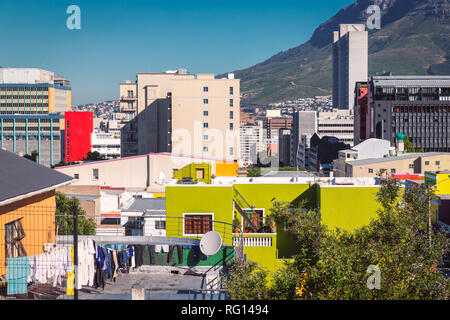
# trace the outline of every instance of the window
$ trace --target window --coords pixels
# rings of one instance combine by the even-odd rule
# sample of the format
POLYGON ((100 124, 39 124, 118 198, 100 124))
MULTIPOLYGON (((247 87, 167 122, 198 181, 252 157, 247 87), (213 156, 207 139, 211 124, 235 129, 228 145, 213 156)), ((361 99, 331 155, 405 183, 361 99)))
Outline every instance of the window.
POLYGON ((436 165, 440 165, 440 161, 436 161, 435 164, 436 165))
POLYGON ((98 180, 99 178, 99 173, 98 169, 93 169, 93 178, 94 180, 98 180))
POLYGON ((425 161, 425 165, 429 165, 429 161, 425 161))
POLYGON ((409 168, 412 169, 414 169, 414 164, 409 164, 409 168))
POLYGON ((234 155, 234 148, 232 147, 230 147, 229 151, 229 155, 232 155, 230 156, 234 155))
POLYGON ((203 87, 203 92, 208 92, 208 87, 203 87))
POLYGON ((203 140, 208 140, 209 138, 209 136, 207 135, 203 135, 203 140))
POLYGON ((229 102, 229 106, 231 106, 232 108, 233 104, 233 99, 230 99, 229 102))
POLYGON ((208 147, 203 147, 203 151, 206 152, 208 152, 208 147))
POLYGON ((203 116, 208 116, 208 111, 203 111, 203 116))
POLYGON ((132 90, 128 90, 128 98, 133 98, 133 94, 134 95, 132 90))
POLYGON ((233 119, 233 111, 230 111, 229 116, 230 119, 233 119))
POLYGON ((206 128, 208 128, 208 123, 203 123, 203 127, 206 128))
POLYGON ((205 177, 204 169, 196 169, 196 178, 199 179, 204 179, 205 177))
POLYGON ((368 173, 373 173, 373 169, 369 168, 368 171, 368 173))
MULTIPOLYGON (((21 240, 25 238, 25 233, 20 219, 9 223, 5 224, 5 257, 8 258, 20 257, 27 256, 27 253, 21 242, 21 240)), ((5 258, 5 265, 7 260, 5 258)))
POLYGON ((229 94, 232 95, 234 94, 234 88, 233 87, 229 87, 229 94))
POLYGON ((166 228, 166 221, 155 221, 155 229, 160 230, 165 230, 166 228))
POLYGON ((66 123, 66 129, 69 129, 69 120, 67 120, 66 123))
POLYGON ((229 123, 229 129, 232 130, 233 130, 233 123, 229 123))
POLYGON ((396 173, 396 169, 391 169, 391 173, 394 174, 396 173))
POLYGON ((203 99, 203 104, 208 104, 209 100, 208 102, 208 99, 203 99))
POLYGON ((74 179, 79 179, 79 174, 77 173, 74 174, 74 179))
POLYGON ((213 214, 184 214, 184 235, 191 235, 204 234, 212 230, 213 226, 213 214))

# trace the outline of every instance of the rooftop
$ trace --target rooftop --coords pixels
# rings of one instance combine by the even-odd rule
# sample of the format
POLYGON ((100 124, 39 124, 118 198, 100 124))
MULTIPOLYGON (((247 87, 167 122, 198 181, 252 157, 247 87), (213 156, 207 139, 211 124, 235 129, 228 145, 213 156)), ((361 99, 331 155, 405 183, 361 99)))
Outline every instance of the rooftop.
POLYGON ((121 211, 126 212, 137 212, 141 211, 146 213, 148 215, 155 214, 159 215, 161 214, 165 215, 165 208, 166 210, 165 202, 165 198, 136 198, 132 203, 121 211))
POLYGON ((349 160, 348 159, 347 164, 354 166, 363 165, 367 165, 371 164, 387 162, 404 160, 407 159, 415 159, 421 157, 429 157, 442 155, 446 155, 450 156, 450 153, 440 152, 429 152, 427 153, 414 153, 406 154, 398 156, 382 158, 359 159, 355 160, 349 160))
POLYGON ((416 86, 435 87, 437 86, 450 87, 450 76, 374 76, 373 79, 375 86, 416 86))
POLYGON ((16 197, 18 201, 21 196, 38 194, 70 183, 74 178, 46 167, 8 151, 0 149, 0 205, 14 201, 16 197))

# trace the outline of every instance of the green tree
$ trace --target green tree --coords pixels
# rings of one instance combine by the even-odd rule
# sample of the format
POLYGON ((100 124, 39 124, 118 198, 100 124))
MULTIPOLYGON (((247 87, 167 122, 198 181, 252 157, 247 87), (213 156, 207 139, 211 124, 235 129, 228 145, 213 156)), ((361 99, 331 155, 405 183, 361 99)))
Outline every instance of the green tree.
POLYGON ((26 158, 32 161, 37 162, 37 160, 39 153, 38 154, 37 150, 33 150, 31 154, 32 155, 26 154, 25 153, 24 158, 26 158))
POLYGON ((56 192, 56 215, 57 235, 72 235, 74 228, 73 213, 74 207, 78 207, 78 235, 94 235, 96 227, 95 221, 91 218, 87 217, 85 211, 80 205, 79 199, 72 197, 68 197, 64 194, 60 192, 56 192))
POLYGON ((83 160, 86 161, 97 161, 104 160, 105 158, 105 156, 100 154, 98 151, 94 151, 94 152, 89 151, 86 156, 83 160))
POLYGON ((250 177, 257 177, 261 176, 261 168, 257 167, 252 168, 248 169, 247 176, 250 177))
POLYGON ((237 259, 233 259, 229 267, 229 273, 222 278, 224 287, 225 287, 229 294, 231 299, 236 300, 262 300, 270 298, 267 286, 267 272, 261 268, 254 262, 243 262, 237 259))
POLYGON ((424 150, 423 148, 416 150, 413 145, 413 142, 410 141, 408 136, 405 136, 404 141, 404 149, 406 153, 413 153, 420 152, 424 152, 424 150))
MULTIPOLYGON (((450 298, 450 280, 445 278, 441 270, 437 268, 448 251, 448 244, 445 234, 437 229, 427 228, 430 215, 429 204, 434 192, 424 186, 417 186, 403 192, 398 182, 380 173, 381 185, 377 196, 380 207, 377 219, 373 219, 369 224, 352 232, 338 229, 329 229, 320 223, 320 214, 315 210, 309 210, 293 207, 291 203, 280 202, 274 203, 271 214, 278 224, 282 223, 298 242, 298 252, 292 262, 288 262, 273 275, 273 285, 258 289, 266 291, 269 298, 276 299, 315 299, 363 300, 444 299, 450 298), (369 289, 367 282, 371 274, 367 272, 369 266, 376 266, 380 271, 381 289, 369 289)), ((244 279, 249 276, 237 273, 233 276, 237 279, 244 279)), ((245 295, 241 291, 239 296, 245 295)))

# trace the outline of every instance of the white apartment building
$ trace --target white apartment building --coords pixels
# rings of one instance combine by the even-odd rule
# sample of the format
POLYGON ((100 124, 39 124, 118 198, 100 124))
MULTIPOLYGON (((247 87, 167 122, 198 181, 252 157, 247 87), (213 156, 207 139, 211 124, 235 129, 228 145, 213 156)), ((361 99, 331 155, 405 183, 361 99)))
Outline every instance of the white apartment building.
POLYGON ((331 112, 319 112, 317 120, 318 122, 318 132, 319 137, 329 136, 338 138, 342 142, 349 144, 352 146, 354 145, 354 118, 350 110, 341 110, 335 109, 331 112))
POLYGON ((341 24, 338 31, 333 31, 333 108, 354 110, 355 92, 356 82, 363 82, 368 80, 368 33, 364 24, 341 24))
POLYGON ((123 124, 122 137, 122 156, 127 156, 165 152, 203 157, 210 157, 226 160, 238 160, 240 150, 239 145, 240 109, 240 79, 234 79, 234 74, 229 74, 227 78, 216 79, 214 74, 188 74, 184 68, 176 71, 167 71, 163 73, 138 73, 135 84, 130 81, 120 84, 120 108, 124 115, 122 119, 123 124))
POLYGON ((264 142, 265 135, 262 121, 258 121, 257 125, 251 126, 240 126, 240 151, 241 155, 239 161, 240 167, 246 167, 253 164, 257 164, 257 157, 258 153, 266 150, 266 146, 264 142))

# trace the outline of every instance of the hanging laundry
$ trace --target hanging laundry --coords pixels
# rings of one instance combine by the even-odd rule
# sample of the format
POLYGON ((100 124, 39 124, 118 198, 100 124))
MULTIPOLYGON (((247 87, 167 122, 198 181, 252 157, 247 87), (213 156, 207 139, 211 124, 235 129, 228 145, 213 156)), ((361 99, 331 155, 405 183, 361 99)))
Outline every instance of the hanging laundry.
POLYGON ((7 295, 16 294, 20 294, 27 293, 28 289, 27 282, 28 278, 31 274, 30 264, 28 255, 24 257, 12 258, 7 258, 7 273, 6 277, 8 282, 7 283, 7 295))

